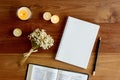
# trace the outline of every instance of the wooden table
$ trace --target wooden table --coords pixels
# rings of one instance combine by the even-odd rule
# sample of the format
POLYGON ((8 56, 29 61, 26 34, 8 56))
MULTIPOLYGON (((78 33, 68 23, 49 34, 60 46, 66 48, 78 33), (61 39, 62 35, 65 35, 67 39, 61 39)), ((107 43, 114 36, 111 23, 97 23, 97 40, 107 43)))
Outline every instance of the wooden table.
POLYGON ((120 22, 120 1, 118 0, 66 0, 53 0, 49 1, 41 0, 1 0, 0 3, 0 55, 0 80, 25 80, 26 68, 28 63, 32 63, 45 65, 53 67, 66 69, 69 70, 88 73, 90 75, 90 79, 88 80, 120 80, 119 73, 120 75, 120 22), (67 16, 71 16, 91 22, 99 24, 101 27, 98 36, 102 36, 102 40, 101 47, 98 59, 96 71, 96 75, 92 77, 91 72, 92 72, 95 55, 96 47, 96 42, 89 62, 88 69, 84 70, 85 69, 80 68, 67 64, 54 60, 58 47, 64 28, 67 16), (31 33, 34 29, 39 27, 41 29, 45 29, 47 33, 49 33, 55 40, 55 44, 51 49, 47 50, 45 50, 39 49, 39 52, 35 53, 32 54, 29 58, 24 66, 20 67, 18 64, 21 58, 23 53, 28 51, 29 50, 31 46, 30 42, 27 37, 27 35, 31 33), (22 6, 26 6, 30 8, 33 14, 31 19, 27 21, 22 21, 17 18, 16 14, 16 10, 22 6), (42 19, 42 15, 45 11, 49 11, 53 14, 57 14, 60 18, 60 22, 57 24, 53 24, 49 21, 45 21, 42 19), (21 28, 23 32, 22 36, 18 38, 14 37, 12 33, 13 29, 17 27, 21 28))

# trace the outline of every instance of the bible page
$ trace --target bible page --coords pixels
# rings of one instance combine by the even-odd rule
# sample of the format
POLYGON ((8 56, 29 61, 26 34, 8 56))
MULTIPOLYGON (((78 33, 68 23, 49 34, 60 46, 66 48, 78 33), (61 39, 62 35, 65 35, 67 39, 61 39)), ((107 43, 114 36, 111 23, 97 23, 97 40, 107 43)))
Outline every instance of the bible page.
POLYGON ((88 75, 86 74, 79 73, 68 71, 60 70, 59 69, 58 74, 57 80, 87 80, 88 79, 88 75))
MULTIPOLYGON (((32 78, 28 79, 28 78, 25 80, 56 80, 57 76, 58 69, 50 68, 42 66, 36 65, 30 65, 32 64, 28 65, 33 67, 32 68, 31 76, 28 76, 32 78)), ((28 71, 29 73, 29 70, 28 71)))

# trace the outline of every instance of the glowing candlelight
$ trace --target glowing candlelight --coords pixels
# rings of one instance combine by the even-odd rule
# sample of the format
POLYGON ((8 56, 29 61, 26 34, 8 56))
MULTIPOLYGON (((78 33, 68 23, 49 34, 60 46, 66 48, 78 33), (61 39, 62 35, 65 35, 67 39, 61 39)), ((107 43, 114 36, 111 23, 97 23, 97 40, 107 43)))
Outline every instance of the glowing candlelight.
POLYGON ((19 19, 24 20, 29 20, 27 19, 31 18, 32 13, 29 8, 25 7, 22 7, 17 10, 17 15, 19 19))
POLYGON ((51 18, 51 22, 54 24, 58 23, 59 21, 59 16, 57 15, 53 15, 51 18))

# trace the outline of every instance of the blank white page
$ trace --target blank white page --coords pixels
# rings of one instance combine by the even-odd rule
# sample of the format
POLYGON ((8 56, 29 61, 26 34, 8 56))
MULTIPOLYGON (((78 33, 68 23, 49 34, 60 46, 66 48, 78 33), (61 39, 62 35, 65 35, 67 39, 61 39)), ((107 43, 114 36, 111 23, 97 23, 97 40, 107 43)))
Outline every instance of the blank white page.
POLYGON ((66 23, 65 27, 60 43, 57 53, 57 54, 55 59, 60 61, 68 63, 82 68, 86 69, 88 64, 91 53, 96 39, 98 32, 100 26, 92 23, 88 22, 75 18, 69 16, 66 23))

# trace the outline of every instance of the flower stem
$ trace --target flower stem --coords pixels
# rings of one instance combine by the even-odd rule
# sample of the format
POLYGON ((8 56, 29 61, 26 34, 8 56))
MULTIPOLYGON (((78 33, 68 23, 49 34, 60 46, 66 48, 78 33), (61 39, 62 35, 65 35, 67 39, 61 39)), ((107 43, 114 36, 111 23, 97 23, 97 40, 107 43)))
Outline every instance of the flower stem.
POLYGON ((24 54, 20 62, 20 66, 22 66, 26 61, 31 54, 31 53, 35 52, 32 48, 28 51, 30 52, 24 53, 24 54))

